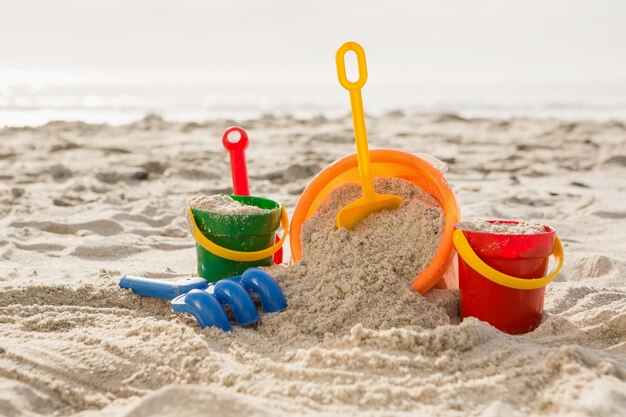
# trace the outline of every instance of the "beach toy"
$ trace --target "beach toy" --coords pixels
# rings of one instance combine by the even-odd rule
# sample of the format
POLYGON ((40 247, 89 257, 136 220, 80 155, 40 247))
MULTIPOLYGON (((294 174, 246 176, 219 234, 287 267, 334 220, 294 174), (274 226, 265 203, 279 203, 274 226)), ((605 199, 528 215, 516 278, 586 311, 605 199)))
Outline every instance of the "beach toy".
MULTIPOLYGON (((169 300, 189 292, 193 289, 205 290, 211 286, 205 278, 193 277, 174 279, 160 279, 148 278, 126 275, 120 279, 119 284, 120 288, 132 290, 136 294, 142 296, 169 300)), ((270 313, 282 311, 287 307, 285 298, 278 282, 267 272, 258 268, 250 268, 241 275, 226 278, 241 285, 248 291, 255 294, 259 297, 264 312, 270 313)))
POLYGON ((216 327, 227 332, 233 330, 225 312, 222 308, 220 303, 215 296, 206 292, 201 290, 193 289, 188 293, 171 300, 171 307, 173 312, 180 313, 187 313, 193 315, 202 329, 208 327, 216 327))
POLYGON ((352 111, 352 115, 357 152, 358 165, 362 192, 362 196, 358 199, 341 208, 336 217, 337 227, 345 227, 351 230, 354 225, 372 213, 384 210, 392 210, 398 208, 403 202, 402 197, 396 195, 380 194, 375 191, 370 161, 364 112, 362 100, 361 89, 367 80, 367 70, 364 50, 360 45, 354 42, 347 42, 339 48, 336 54, 336 62, 338 78, 341 85, 349 91, 352 111), (352 82, 347 79, 345 64, 345 56, 348 51, 352 51, 356 54, 359 73, 358 81, 352 82))
MULTIPOLYGON (((453 192, 440 170, 425 160, 417 156, 403 151, 388 149, 377 149, 370 152, 372 167, 372 176, 377 177, 391 177, 405 180, 424 190, 438 202, 443 211, 444 227, 440 243, 430 262, 423 271, 412 280, 412 287, 414 291, 424 294, 439 282, 450 265, 455 254, 452 241, 454 226, 459 221, 460 211, 453 192)), ((319 206, 333 190, 346 184, 359 182, 358 165, 356 155, 352 154, 336 161, 322 170, 307 186, 298 200, 290 226, 290 241, 293 260, 297 263, 302 257, 301 231, 303 223, 316 212, 319 206)))
MULTIPOLYGON (((412 289, 423 294, 436 285, 442 278, 452 261, 455 253, 452 241, 454 226, 459 221, 460 211, 453 192, 443 175, 445 164, 430 155, 426 159, 410 153, 389 149, 377 149, 369 152, 371 177, 396 178, 405 180, 420 188, 432 196, 443 209, 444 227, 440 243, 430 262, 423 271, 412 280, 412 289)), ((301 235, 303 223, 313 215, 333 190, 346 184, 361 182, 357 154, 351 154, 336 161, 322 170, 307 186, 300 197, 295 209, 290 227, 290 237, 291 251, 294 262, 298 262, 303 257, 301 235)), ((442 280, 441 285, 446 286, 442 280)))
POLYGON ((188 208, 187 214, 193 237, 196 241, 197 265, 197 275, 212 282, 243 273, 249 267, 273 265, 272 257, 283 245, 288 232, 288 218, 285 208, 273 201, 265 198, 251 196, 229 195, 235 200, 244 204, 256 206, 270 211, 266 213, 249 215, 239 214, 234 215, 211 213, 196 209, 188 208), (280 240, 275 243, 275 234, 280 224, 285 232, 280 240))
POLYGON ((241 276, 232 277, 230 279, 241 284, 248 291, 257 295, 262 305, 263 311, 267 313, 279 312, 285 310, 287 306, 286 300, 281 288, 276 280, 267 272, 258 268, 250 268, 244 272, 241 276))
MULTIPOLYGON (((545 286, 553 280, 562 268, 563 262, 563 247, 554 229, 544 225, 545 232, 533 234, 499 234, 455 229, 453 240, 458 253, 460 302, 462 319, 471 316, 487 322, 505 333, 520 334, 534 330, 542 320, 545 286), (546 276, 550 255, 555 256, 556 264, 555 270, 546 276)), ((488 220, 492 223, 516 224, 520 222, 503 220, 488 220)))
POLYGON ((222 144, 229 153, 231 165, 231 171, 234 194, 239 195, 249 196, 250 194, 247 167, 245 156, 245 151, 249 144, 249 139, 245 130, 237 126, 233 126, 225 130, 222 136, 222 144), (232 132, 238 132, 240 136, 237 141, 232 138, 236 135, 231 135, 232 132))
POLYGON ((229 307, 233 313, 237 324, 243 326, 251 324, 259 320, 258 313, 249 292, 254 293, 258 296, 264 312, 269 313, 279 312, 286 309, 287 304, 281 288, 274 278, 267 272, 257 268, 250 268, 241 275, 222 280, 214 284, 210 284, 203 278, 192 277, 173 280, 155 279, 131 276, 127 275, 121 278, 119 284, 120 288, 132 290, 136 295, 171 300, 172 311, 179 313, 188 313, 194 316, 201 327, 217 327, 225 331, 231 331, 231 326, 222 305, 229 307))
MULTIPOLYGON (((250 194, 246 160, 245 157, 245 151, 249 144, 249 139, 246 131, 242 128, 237 126, 227 128, 222 136, 222 141, 223 145, 230 155, 232 181, 233 185, 233 193, 236 195, 249 196, 250 194), (239 139, 235 141, 231 133, 236 132, 239 134, 239 139)), ((283 257, 283 249, 282 245, 274 255, 274 263, 278 264, 282 263, 283 257)), ((276 242, 280 242, 280 237, 276 234, 276 242)))
POLYGON ((120 288, 132 290, 137 295, 154 298, 166 299, 170 300, 180 295, 187 293, 193 289, 206 289, 209 285, 206 279, 199 277, 190 277, 173 280, 155 279, 125 275, 120 279, 119 284, 120 288))
MULTIPOLYGON (((259 320, 259 316, 254 302, 244 287, 239 283, 226 279, 214 283, 214 286, 207 288, 210 294, 212 289, 213 294, 220 304, 229 306, 234 314, 235 320, 238 325, 243 326, 249 325, 259 320)), ((176 299, 171 302, 174 305, 176 299)), ((185 297, 184 295, 179 297, 185 297)))

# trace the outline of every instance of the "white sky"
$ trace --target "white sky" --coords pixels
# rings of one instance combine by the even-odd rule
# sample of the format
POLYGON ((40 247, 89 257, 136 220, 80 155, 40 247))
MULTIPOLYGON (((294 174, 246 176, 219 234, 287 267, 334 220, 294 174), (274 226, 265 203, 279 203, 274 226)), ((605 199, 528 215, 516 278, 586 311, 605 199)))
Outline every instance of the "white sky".
POLYGON ((255 83, 335 81, 334 52, 345 40, 356 40, 365 47, 371 79, 374 73, 379 82, 398 83, 404 80, 552 81, 573 80, 626 82, 626 0, 527 0, 523 1, 483 0, 396 1, 392 0, 327 0, 311 1, 279 0, 223 1, 205 0, 0 0, 0 84, 96 81, 120 82, 217 83, 255 83))

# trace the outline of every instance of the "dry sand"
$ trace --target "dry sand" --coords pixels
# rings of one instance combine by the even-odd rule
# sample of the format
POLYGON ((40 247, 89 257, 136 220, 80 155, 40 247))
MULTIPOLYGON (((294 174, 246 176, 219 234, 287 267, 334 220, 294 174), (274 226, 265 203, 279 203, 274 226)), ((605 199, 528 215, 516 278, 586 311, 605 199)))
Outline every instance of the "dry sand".
POLYGON ((533 234, 546 233, 546 228, 540 224, 531 223, 524 221, 520 221, 516 223, 502 222, 490 222, 484 219, 471 218, 473 219, 465 219, 457 224, 457 228, 462 230, 496 234, 533 234))
MULTIPOLYGON (((150 117, 128 126, 115 127, 70 123, 51 123, 41 128, 0 129, 0 415, 161 416, 211 415, 228 416, 334 415, 515 416, 542 415, 577 416, 620 416, 626 408, 626 227, 626 126, 618 122, 566 122, 554 120, 466 120, 453 115, 407 116, 395 113, 368 121, 371 147, 388 147, 433 154, 449 164, 448 181, 453 185, 465 217, 522 219, 556 227, 565 245, 566 263, 562 273, 547 289, 545 322, 534 332, 523 336, 508 336, 475 319, 458 324, 454 290, 437 290, 414 300, 426 312, 417 325, 374 330, 359 324, 318 341, 278 339, 261 330, 236 328, 231 335, 212 329, 201 331, 189 316, 171 314, 165 301, 137 297, 116 287, 122 274, 168 277, 185 276, 195 269, 195 247, 187 232, 183 208, 190 195, 230 192, 228 156, 219 139, 224 129, 236 121, 177 124, 150 117)), ((350 118, 333 120, 267 116, 256 120, 236 122, 247 128, 252 142, 247 151, 252 192, 285 203, 291 213, 303 188, 322 167, 354 149, 350 118)))
POLYGON ((207 196, 207 195, 198 194, 191 197, 187 202, 187 206, 191 208, 215 214, 234 215, 246 215, 265 214, 271 211, 256 206, 248 205, 239 202, 227 195, 222 195, 220 194, 207 196))
MULTIPOLYGON (((283 313, 266 317, 258 328, 259 332, 270 337, 274 342, 305 347, 346 334, 357 324, 376 330, 400 327, 411 329, 432 328, 450 321, 444 309, 436 308, 410 289, 411 280, 425 268, 439 245, 443 228, 442 210, 433 198, 420 189, 401 179, 377 178, 374 183, 377 192, 402 196, 404 202, 397 210, 385 210, 372 214, 355 225, 352 231, 336 227, 336 216, 340 208, 362 196, 358 184, 346 184, 334 190, 313 216, 304 223, 302 233, 303 259, 294 266, 271 268, 272 273, 281 284, 290 307, 283 313)), ((454 302, 456 297, 449 297, 447 301, 454 302)))

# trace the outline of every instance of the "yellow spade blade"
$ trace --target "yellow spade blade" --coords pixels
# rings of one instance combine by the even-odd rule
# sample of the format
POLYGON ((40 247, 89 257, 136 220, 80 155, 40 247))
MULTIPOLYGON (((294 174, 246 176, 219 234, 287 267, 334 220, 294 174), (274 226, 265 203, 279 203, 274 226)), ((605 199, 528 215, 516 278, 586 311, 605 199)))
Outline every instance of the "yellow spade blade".
POLYGON ((345 227, 351 230, 354 225, 372 213, 383 210, 392 210, 397 208, 401 205, 403 200, 400 196, 376 193, 371 168, 361 90, 367 79, 367 70, 365 53, 362 47, 354 42, 347 42, 338 49, 336 56, 337 71, 340 84, 349 91, 350 96, 360 178, 362 190, 362 197, 355 201, 343 207, 336 216, 337 227, 345 227), (349 51, 356 53, 359 72, 359 79, 354 82, 348 80, 345 67, 345 54, 349 51))
POLYGON ((373 195, 374 199, 367 199, 362 197, 343 207, 338 213, 336 217, 337 228, 344 227, 350 230, 360 221, 371 214, 383 210, 392 210, 397 209, 401 205, 403 201, 402 197, 396 195, 382 194, 377 193, 373 195))

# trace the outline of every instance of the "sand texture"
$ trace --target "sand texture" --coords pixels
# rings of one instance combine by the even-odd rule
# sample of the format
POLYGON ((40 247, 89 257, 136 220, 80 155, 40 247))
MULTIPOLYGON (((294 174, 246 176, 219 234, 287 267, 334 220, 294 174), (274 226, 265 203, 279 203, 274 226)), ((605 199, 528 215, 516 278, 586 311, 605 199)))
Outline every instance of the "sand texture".
POLYGON ((441 239, 443 224, 442 211, 434 199, 405 180, 394 179, 375 179, 375 189, 381 193, 399 195, 404 199, 401 207, 393 211, 386 210, 372 214, 355 225, 352 231, 342 228, 336 229, 336 215, 340 208, 361 196, 360 185, 347 184, 335 189, 312 217, 303 224, 303 259, 297 264, 287 268, 275 267, 270 270, 281 284, 289 303, 289 309, 283 313, 267 317, 258 328, 260 333, 269 335, 273 340, 286 344, 298 343, 300 347, 347 334, 357 324, 376 330, 400 327, 414 329, 435 327, 450 321, 443 309, 434 308, 422 297, 409 289, 412 279, 423 270, 432 257, 441 239))
POLYGON ((230 215, 247 215, 266 214, 270 212, 269 210, 254 206, 240 203, 229 196, 219 194, 210 196, 198 194, 191 197, 187 202, 187 206, 193 209, 215 214, 230 215))
MULTIPOLYGON (((362 277, 382 295, 367 313, 366 297, 355 311, 336 300, 360 297, 349 278, 303 283, 308 265, 296 266, 296 278, 276 271, 291 305, 286 312, 264 316, 255 328, 234 327, 232 334, 213 329, 200 330, 191 316, 171 313, 167 301, 138 297, 116 286, 123 274, 166 278, 188 276, 195 270, 195 249, 186 227, 184 208, 191 195, 231 193, 229 158, 220 140, 224 128, 238 123, 247 129, 251 141, 247 154, 251 193, 285 203, 290 215, 303 188, 321 168, 354 150, 351 118, 302 120, 268 115, 257 120, 174 124, 153 116, 123 127, 57 122, 38 128, 5 128, 0 135, 0 416, 295 416, 619 416, 625 415, 626 401, 626 125, 618 122, 572 122, 525 119, 498 120, 462 118, 447 114, 408 116, 396 112, 367 120, 371 148, 386 147, 433 154, 449 165, 447 176, 457 195, 464 217, 521 219, 554 227, 564 243, 566 262, 562 272, 546 290, 545 320, 537 330, 524 336, 509 336, 474 318, 459 323, 457 290, 433 290, 423 298, 384 278, 362 277), (318 327, 302 321, 301 311, 315 305, 318 327), (313 303, 302 296, 318 289, 326 303, 313 303), (387 306, 383 301, 396 293, 398 302, 387 306)), ((307 244, 316 246, 315 232, 305 230, 307 244)))
POLYGON ((519 221, 518 223, 496 222, 489 222, 484 219, 479 219, 473 218, 471 219, 465 219, 457 224, 457 228, 462 230, 495 234, 511 234, 515 235, 524 234, 532 234, 547 233, 544 225, 531 223, 524 221, 519 221))

